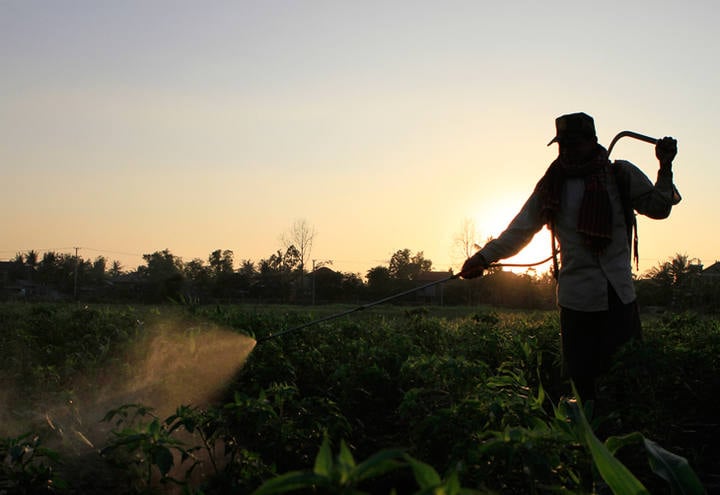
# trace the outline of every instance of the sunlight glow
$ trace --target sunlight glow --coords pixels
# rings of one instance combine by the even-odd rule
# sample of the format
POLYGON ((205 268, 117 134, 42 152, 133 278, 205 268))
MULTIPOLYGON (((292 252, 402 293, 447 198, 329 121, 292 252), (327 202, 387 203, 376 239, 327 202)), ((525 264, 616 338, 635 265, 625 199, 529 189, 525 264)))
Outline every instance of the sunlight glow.
MULTIPOLYGON (((0 241, 0 260, 22 251, 81 245, 135 270, 145 253, 166 249, 185 260, 204 259, 215 249, 232 249, 237 259, 260 261, 277 251, 281 234, 297 217, 304 217, 318 230, 314 256, 337 260, 333 269, 361 273, 388 260, 395 250, 423 251, 438 271, 459 265, 449 250, 458 225, 466 217, 475 218, 479 244, 503 232, 558 151, 546 145, 554 131, 555 116, 581 110, 594 116, 600 141, 606 145, 619 130, 679 138, 674 180, 685 200, 662 222, 641 219, 641 272, 680 251, 709 264, 720 257, 714 202, 719 169, 710 165, 715 154, 712 122, 716 122, 718 69, 706 60, 715 60, 719 42, 712 29, 720 20, 720 10, 707 1, 690 8, 680 1, 643 13, 642 20, 600 8, 589 23, 586 8, 548 9, 528 1, 488 10, 483 2, 468 2, 462 14, 429 1, 409 9, 401 2, 370 8, 362 2, 289 3, 279 10, 268 2, 222 2, 212 9, 189 4, 119 2, 116 9, 82 8, 67 1, 39 3, 3 2, 4 29, 0 31, 4 76, 0 81, 0 93, 7 96, 0 119, 0 163, 6 164, 0 187, 0 206, 5 214, 0 241), (567 43, 572 39, 593 40, 593 57, 588 57, 586 43, 567 43), (674 26, 673 37, 656 26, 674 26)), ((623 140, 612 156, 631 160, 653 180, 658 166, 650 145, 623 140)), ((515 259, 533 262, 549 255, 548 234, 541 234, 515 259)))

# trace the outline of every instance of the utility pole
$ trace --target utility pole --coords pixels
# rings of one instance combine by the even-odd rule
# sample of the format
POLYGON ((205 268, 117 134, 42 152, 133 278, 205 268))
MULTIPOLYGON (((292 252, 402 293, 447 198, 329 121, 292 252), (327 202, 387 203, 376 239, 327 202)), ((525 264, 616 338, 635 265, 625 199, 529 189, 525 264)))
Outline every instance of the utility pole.
POLYGON ((80 248, 79 247, 75 247, 75 258, 74 281, 74 298, 77 303, 78 300, 78 277, 79 261, 78 252, 80 248))

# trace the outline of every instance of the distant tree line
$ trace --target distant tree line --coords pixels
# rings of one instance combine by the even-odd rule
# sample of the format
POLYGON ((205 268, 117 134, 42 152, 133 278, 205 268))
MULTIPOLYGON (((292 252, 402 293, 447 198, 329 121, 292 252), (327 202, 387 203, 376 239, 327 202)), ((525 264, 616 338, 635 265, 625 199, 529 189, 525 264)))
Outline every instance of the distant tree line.
POLYGON ((720 273, 706 273, 699 260, 690 258, 687 254, 678 254, 666 261, 661 262, 644 274, 636 283, 639 305, 644 306, 654 306, 679 310, 698 309, 707 311, 716 312, 720 310, 720 273))
MULTIPOLYGON (((243 258, 236 264, 233 250, 219 249, 212 251, 206 260, 196 258, 186 262, 167 249, 143 255, 144 264, 131 271, 125 271, 117 261, 110 263, 102 255, 92 260, 68 253, 45 252, 42 256, 35 250, 17 254, 13 260, 4 263, 6 273, 3 281, 6 299, 10 293, 7 289, 25 287, 23 298, 39 300, 77 298, 86 301, 132 301, 155 303, 168 301, 205 303, 224 302, 291 303, 360 303, 382 298, 426 284, 435 275, 445 279, 451 272, 433 272, 432 262, 422 251, 414 252, 407 248, 398 250, 391 256, 386 265, 378 265, 368 270, 365 275, 330 270, 331 261, 309 264, 302 260, 301 251, 291 244, 258 262, 243 258)), ((483 303, 523 307, 552 305, 553 291, 551 280, 506 272, 493 271, 482 279, 470 281, 454 280, 434 289, 432 293, 411 294, 398 301, 402 303, 457 304, 483 303)))
MULTIPOLYGON (((85 301, 161 303, 169 301, 200 303, 290 303, 295 304, 362 303, 382 298, 423 285, 429 281, 448 276, 451 272, 434 272, 432 262, 420 251, 414 253, 408 248, 396 250, 386 265, 374 266, 363 275, 330 270, 331 261, 309 264, 293 243, 256 262, 244 258, 236 264, 233 250, 213 250, 206 260, 196 258, 186 262, 167 249, 143 255, 144 264, 133 271, 125 271, 118 261, 109 262, 102 255, 92 260, 68 253, 30 251, 18 254, 10 261, 2 263, 2 299, 21 298, 29 300, 76 299, 85 301)), ((470 280, 452 280, 434 288, 431 293, 423 292, 409 295, 396 302, 407 304, 485 304, 504 307, 546 309, 555 308, 555 282, 549 273, 536 274, 532 269, 520 274, 491 268, 482 278, 470 280)), ((660 263, 636 281, 639 303, 643 306, 683 309, 698 308, 717 311, 720 299, 720 284, 702 277, 702 266, 679 254, 666 262, 660 263)))

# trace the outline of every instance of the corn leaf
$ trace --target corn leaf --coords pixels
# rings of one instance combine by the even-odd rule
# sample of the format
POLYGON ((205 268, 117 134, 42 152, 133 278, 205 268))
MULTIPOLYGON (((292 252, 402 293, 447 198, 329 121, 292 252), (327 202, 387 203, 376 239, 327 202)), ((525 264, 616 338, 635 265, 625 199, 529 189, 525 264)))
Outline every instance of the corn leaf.
POLYGON ((413 471, 415 479, 421 489, 436 487, 442 483, 441 477, 433 467, 414 458, 406 454, 404 457, 410 465, 413 471))
POLYGON ((313 472, 317 475, 327 477, 329 477, 332 470, 333 462, 332 455, 329 443, 329 439, 326 435, 315 460, 313 472))
POLYGON ((343 439, 341 441, 340 450, 338 456, 338 461, 335 467, 336 472, 339 476, 340 485, 346 485, 351 479, 352 474, 355 467, 355 461, 352 454, 343 439))
POLYGON ((589 449, 595 465, 603 479, 615 494, 632 495, 649 495, 648 491, 636 477, 618 460, 613 456, 605 445, 596 437, 589 424, 582 408, 578 402, 567 402, 568 410, 575 424, 579 428, 583 441, 589 449))
POLYGON ((403 464, 397 460, 402 457, 404 451, 397 449, 389 449, 378 452, 356 466, 353 472, 353 480, 357 482, 366 479, 370 479, 403 466, 403 464))
POLYGON ((322 477, 312 473, 301 471, 290 471, 267 481, 251 494, 254 495, 271 495, 275 494, 286 493, 303 488, 309 488, 320 485, 327 486, 327 478, 322 477))
POLYGON ((640 444, 644 441, 644 437, 641 433, 636 431, 625 435, 619 436, 612 436, 606 439, 605 444, 609 451, 614 455, 622 448, 629 445, 640 444))
POLYGON ((648 439, 644 439, 644 444, 649 456, 650 465, 654 473, 670 483, 672 492, 685 495, 701 495, 705 493, 705 489, 685 458, 672 453, 664 449, 656 443, 648 439))

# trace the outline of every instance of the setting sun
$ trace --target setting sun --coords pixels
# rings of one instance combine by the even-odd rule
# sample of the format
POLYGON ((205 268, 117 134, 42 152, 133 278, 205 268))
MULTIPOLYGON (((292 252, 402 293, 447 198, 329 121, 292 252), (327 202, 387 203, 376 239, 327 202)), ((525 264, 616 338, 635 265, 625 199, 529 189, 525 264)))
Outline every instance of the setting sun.
POLYGON ((514 257, 501 261, 504 264, 520 264, 518 265, 532 264, 532 267, 508 267, 505 269, 518 273, 525 273, 528 269, 532 269, 538 274, 548 271, 552 265, 552 261, 546 261, 540 264, 536 264, 550 257, 552 253, 550 234, 549 230, 544 226, 523 250, 514 257))

